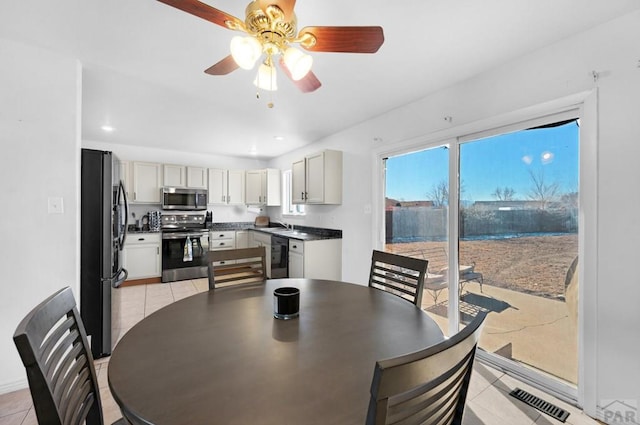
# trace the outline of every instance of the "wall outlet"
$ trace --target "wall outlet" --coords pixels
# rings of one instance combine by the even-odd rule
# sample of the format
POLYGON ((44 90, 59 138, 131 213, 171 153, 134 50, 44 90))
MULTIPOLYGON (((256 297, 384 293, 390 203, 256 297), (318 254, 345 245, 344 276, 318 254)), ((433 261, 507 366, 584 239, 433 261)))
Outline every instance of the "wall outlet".
POLYGON ((372 213, 372 205, 370 204, 365 204, 364 207, 364 214, 368 214, 367 215, 372 213))
POLYGON ((63 203, 63 198, 61 197, 49 197, 48 200, 48 213, 51 214, 61 214, 64 212, 63 203))

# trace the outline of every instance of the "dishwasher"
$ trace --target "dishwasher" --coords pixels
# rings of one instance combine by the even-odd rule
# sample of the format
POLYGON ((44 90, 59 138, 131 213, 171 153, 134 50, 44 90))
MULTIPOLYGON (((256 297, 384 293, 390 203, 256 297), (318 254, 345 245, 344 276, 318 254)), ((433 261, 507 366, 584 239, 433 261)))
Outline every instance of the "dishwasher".
POLYGON ((275 235, 271 235, 271 271, 270 278, 288 278, 288 238, 275 235))

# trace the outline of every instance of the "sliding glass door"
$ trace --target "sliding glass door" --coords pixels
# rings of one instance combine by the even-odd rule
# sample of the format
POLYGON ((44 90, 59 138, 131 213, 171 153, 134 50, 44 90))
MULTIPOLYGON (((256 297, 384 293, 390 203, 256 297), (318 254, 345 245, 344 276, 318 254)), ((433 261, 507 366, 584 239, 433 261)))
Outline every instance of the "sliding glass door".
POLYGON ((385 159, 385 250, 404 255, 429 260, 428 276, 425 283, 422 308, 428 311, 446 333, 448 329, 448 276, 447 272, 448 260, 449 171, 448 161, 449 153, 448 144, 432 148, 392 157, 385 159))
POLYGON ((444 146, 438 146, 385 158, 385 250, 429 259, 429 276, 425 284, 422 308, 438 322, 445 333, 449 334, 467 323, 481 310, 489 313, 480 345, 483 357, 506 369, 547 382, 574 399, 578 382, 578 240, 579 124, 574 111, 517 125, 461 137, 444 146))

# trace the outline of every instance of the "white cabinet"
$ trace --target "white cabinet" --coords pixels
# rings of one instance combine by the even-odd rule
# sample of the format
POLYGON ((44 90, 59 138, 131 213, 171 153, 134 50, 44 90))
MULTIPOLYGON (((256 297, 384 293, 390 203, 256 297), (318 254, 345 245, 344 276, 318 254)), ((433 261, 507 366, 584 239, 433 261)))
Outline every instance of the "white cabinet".
POLYGON ((292 203, 297 204, 305 203, 308 204, 342 204, 342 151, 326 150, 321 152, 307 156, 302 160, 297 161, 292 164, 292 203))
POLYGON ((162 170, 161 165, 156 163, 134 162, 133 165, 133 179, 132 183, 133 197, 129 199, 133 202, 144 203, 160 203, 160 189, 162 185, 162 170))
POLYGON ((289 240, 289 276, 291 278, 304 278, 304 242, 296 240, 289 240))
POLYGON ((245 204, 245 170, 239 170, 209 169, 208 187, 209 189, 208 203, 212 204, 224 205, 245 204))
POLYGON ((274 169, 265 169, 261 170, 251 170, 246 172, 246 180, 245 203, 248 205, 256 205, 277 206, 281 206, 281 174, 280 170, 274 169))
POLYGON ((148 278, 155 278, 161 276, 161 241, 159 233, 134 233, 128 234, 123 251, 123 256, 122 265, 128 272, 128 280, 148 278))
MULTIPOLYGON (((209 231, 209 250, 211 251, 228 250, 236 248, 235 239, 235 231, 209 231)), ((214 262, 214 265, 229 264, 235 263, 235 261, 231 260, 222 261, 214 262)))
POLYGON ((271 235, 255 231, 249 231, 249 247, 257 247, 264 246, 266 255, 266 265, 267 277, 271 279, 271 235))
POLYGON ((167 187, 190 188, 203 189, 207 189, 207 169, 203 167, 183 166, 184 165, 163 164, 163 185, 167 187))
POLYGON ((294 278, 307 278, 318 279, 341 280, 342 276, 342 243, 341 239, 329 239, 305 241, 294 239, 289 239, 289 277, 294 278))
POLYGON ((120 180, 123 182, 126 194, 127 200, 132 200, 132 193, 131 163, 128 161, 120 161, 120 180))
POLYGON ((305 204, 306 184, 306 159, 302 159, 297 161, 292 164, 291 183, 291 188, 292 204, 305 204))
POLYGON ((203 167, 196 167, 188 166, 186 168, 187 180, 187 187, 190 188, 203 189, 207 189, 207 169, 203 167))
POLYGON ((187 186, 186 171, 186 167, 181 165, 163 164, 163 186, 168 187, 176 187, 183 188, 187 186))
POLYGON ((232 249, 236 248, 235 237, 235 231, 209 231, 209 249, 211 250, 232 249))
POLYGON ((246 248, 250 247, 249 242, 249 233, 246 229, 242 231, 236 231, 236 247, 237 249, 246 248))

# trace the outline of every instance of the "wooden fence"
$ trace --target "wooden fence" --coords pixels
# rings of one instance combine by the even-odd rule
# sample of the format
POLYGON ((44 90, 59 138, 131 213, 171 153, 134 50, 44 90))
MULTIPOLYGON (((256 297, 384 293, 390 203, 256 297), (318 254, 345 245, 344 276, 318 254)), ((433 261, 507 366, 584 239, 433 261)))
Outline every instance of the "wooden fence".
MULTIPOLYGON (((516 234, 543 233, 576 233, 578 229, 578 208, 549 210, 537 209, 511 210, 481 210, 470 208, 466 208, 461 210, 460 219, 460 234, 462 238, 516 234)), ((444 240, 447 234, 447 218, 448 210, 444 208, 422 207, 397 207, 386 211, 386 243, 393 243, 403 241, 444 240)))

